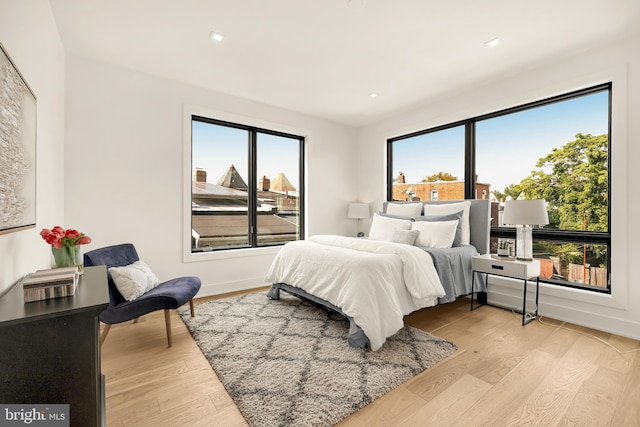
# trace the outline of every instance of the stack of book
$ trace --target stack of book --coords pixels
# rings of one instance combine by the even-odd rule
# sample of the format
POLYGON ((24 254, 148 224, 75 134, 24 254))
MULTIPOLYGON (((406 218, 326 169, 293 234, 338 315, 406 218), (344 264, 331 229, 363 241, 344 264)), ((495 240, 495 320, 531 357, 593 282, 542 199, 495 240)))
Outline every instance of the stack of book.
POLYGON ((69 296, 73 296, 77 288, 78 278, 78 272, 76 267, 62 268, 39 270, 31 274, 24 279, 22 283, 24 292, 24 297, 25 303, 69 296))

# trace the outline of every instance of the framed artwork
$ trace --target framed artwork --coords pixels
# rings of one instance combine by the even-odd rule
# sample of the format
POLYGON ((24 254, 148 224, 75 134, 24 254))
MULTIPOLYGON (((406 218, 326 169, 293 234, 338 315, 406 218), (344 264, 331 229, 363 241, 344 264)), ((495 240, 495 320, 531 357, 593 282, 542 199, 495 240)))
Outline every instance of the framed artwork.
POLYGON ((36 215, 36 97, 1 43, 0 46, 0 235, 29 228, 35 227, 36 215))

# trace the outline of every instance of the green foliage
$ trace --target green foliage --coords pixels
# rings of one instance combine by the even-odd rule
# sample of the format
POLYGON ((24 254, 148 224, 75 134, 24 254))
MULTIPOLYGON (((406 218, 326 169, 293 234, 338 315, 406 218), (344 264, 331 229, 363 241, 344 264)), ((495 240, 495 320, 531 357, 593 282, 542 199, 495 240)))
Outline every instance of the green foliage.
POLYGON ((506 196, 506 194, 496 190, 493 190, 492 192, 498 202, 503 201, 505 200, 506 196))
POLYGON ((503 192, 495 190, 492 191, 494 195, 498 201, 503 201, 507 199, 507 197, 511 197, 513 199, 517 199, 523 192, 521 184, 511 184, 505 188, 503 192))
POLYGON ((504 189, 505 198, 510 196, 513 199, 518 199, 523 191, 522 186, 521 184, 512 184, 508 186, 504 189))
MULTIPOLYGON (((550 227, 567 230, 608 231, 608 142, 607 135, 594 136, 578 133, 575 140, 555 149, 548 155, 538 160, 535 170, 518 184, 513 184, 504 189, 504 194, 516 198, 524 192, 527 199, 545 199, 548 203, 550 227)), ((582 245, 564 244, 561 249, 562 257, 567 261, 582 260, 582 245)), ((603 264, 606 257, 606 250, 601 246, 590 245, 588 249, 589 257, 595 265, 603 264)))
POLYGON ((426 177, 421 180, 421 182, 426 182, 447 181, 457 181, 458 177, 454 176, 447 172, 441 171, 437 173, 426 177))
POLYGON ((575 230, 582 230, 586 215, 587 231, 606 231, 608 227, 607 209, 608 201, 608 146, 607 135, 596 136, 577 134, 575 140, 558 149, 554 149, 552 153, 540 159, 535 167, 542 168, 534 171, 518 185, 526 194, 528 199, 544 198, 549 204, 549 212, 556 212, 552 226, 562 229, 575 230))

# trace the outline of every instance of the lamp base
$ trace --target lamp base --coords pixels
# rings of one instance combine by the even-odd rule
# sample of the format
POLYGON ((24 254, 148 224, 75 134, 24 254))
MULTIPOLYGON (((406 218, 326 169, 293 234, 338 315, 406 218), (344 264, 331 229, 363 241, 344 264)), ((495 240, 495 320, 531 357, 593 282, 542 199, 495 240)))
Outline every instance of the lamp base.
POLYGON ((517 226, 516 229, 516 259, 520 260, 529 261, 533 259, 532 240, 532 228, 528 226, 517 226))

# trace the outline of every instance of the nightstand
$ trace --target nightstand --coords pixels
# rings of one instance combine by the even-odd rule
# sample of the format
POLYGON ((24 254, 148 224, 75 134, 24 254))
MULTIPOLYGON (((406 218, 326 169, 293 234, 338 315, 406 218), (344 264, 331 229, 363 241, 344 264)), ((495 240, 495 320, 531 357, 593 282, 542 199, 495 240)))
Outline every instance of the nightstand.
POLYGON ((529 261, 520 261, 513 258, 502 258, 496 255, 486 254, 472 257, 472 265, 473 273, 471 299, 471 311, 485 304, 474 307, 475 272, 485 273, 488 282, 488 274, 523 280, 523 292, 522 323, 523 327, 538 316, 539 277, 540 273, 540 262, 535 260, 529 261), (527 314, 526 307, 527 281, 535 279, 536 283, 535 311, 533 316, 527 314))

